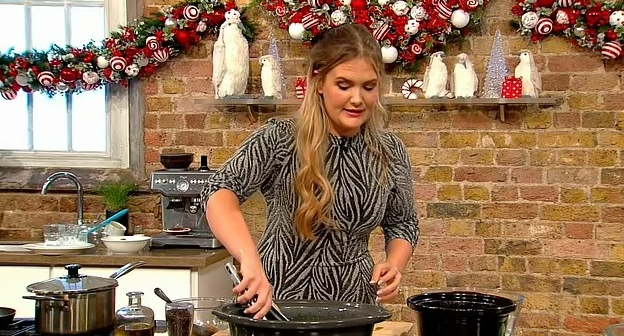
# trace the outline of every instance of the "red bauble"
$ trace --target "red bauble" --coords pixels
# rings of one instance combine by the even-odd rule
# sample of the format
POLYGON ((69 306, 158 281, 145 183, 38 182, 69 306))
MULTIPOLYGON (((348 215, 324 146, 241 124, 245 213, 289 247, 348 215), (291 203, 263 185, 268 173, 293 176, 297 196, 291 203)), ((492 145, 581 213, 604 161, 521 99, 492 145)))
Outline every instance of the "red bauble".
POLYGON ((60 71, 60 77, 63 82, 65 82, 70 83, 75 81, 78 77, 78 73, 79 72, 74 69, 70 68, 65 68, 60 71))
POLYGON ((366 1, 367 0, 352 0, 351 5, 350 5, 352 10, 357 11, 366 9, 368 5, 366 1))
POLYGON ((183 49, 188 49, 191 45, 192 41, 193 41, 191 36, 188 31, 182 30, 178 30, 178 31, 174 33, 175 41, 181 45, 183 49))
POLYGON ((551 8, 555 1, 556 0, 537 0, 536 5, 540 7, 544 7, 551 8))

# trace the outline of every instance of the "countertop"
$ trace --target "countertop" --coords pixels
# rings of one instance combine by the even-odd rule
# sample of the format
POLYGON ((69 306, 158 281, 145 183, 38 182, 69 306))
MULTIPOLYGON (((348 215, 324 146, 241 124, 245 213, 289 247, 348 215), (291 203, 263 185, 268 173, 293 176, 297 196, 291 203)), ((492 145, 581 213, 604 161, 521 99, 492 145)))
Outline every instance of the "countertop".
POLYGON ((80 254, 57 256, 51 256, 36 254, 32 252, 19 249, 19 245, 4 245, 9 252, 0 249, 0 266, 48 266, 65 265, 73 263, 77 263, 83 266, 111 266, 118 267, 127 263, 141 260, 147 263, 146 267, 173 268, 187 268, 196 269, 203 268, 231 256, 224 248, 216 249, 191 249, 185 248, 144 250, 136 254, 118 254, 110 252, 103 246, 87 250, 80 254))

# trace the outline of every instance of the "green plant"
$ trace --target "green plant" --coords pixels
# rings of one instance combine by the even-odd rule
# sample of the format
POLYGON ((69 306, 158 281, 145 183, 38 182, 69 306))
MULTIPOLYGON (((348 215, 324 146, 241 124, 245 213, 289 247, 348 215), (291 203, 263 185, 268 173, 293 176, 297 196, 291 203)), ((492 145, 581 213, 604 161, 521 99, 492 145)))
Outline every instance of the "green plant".
POLYGON ((96 191, 98 195, 103 196, 106 207, 110 210, 120 210, 126 208, 128 201, 130 193, 138 189, 138 184, 132 182, 120 181, 116 181, 112 182, 105 182, 99 185, 96 191))

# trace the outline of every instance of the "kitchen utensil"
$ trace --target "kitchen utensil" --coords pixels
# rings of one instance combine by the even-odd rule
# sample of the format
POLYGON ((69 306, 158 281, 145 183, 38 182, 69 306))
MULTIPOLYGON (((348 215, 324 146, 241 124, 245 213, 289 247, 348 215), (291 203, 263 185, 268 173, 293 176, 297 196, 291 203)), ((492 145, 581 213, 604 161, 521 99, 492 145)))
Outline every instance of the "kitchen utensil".
POLYGON ((90 243, 81 243, 73 245, 50 246, 43 243, 34 243, 30 244, 25 244, 21 246, 22 248, 32 252, 36 254, 52 256, 65 255, 72 255, 79 254, 85 251, 94 247, 94 245, 90 243))
POLYGON ((154 289, 154 294, 163 300, 167 303, 171 303, 172 301, 164 292, 163 290, 157 287, 157 288, 154 289))
POLYGON ((127 229, 125 226, 120 223, 116 221, 111 221, 104 229, 104 234, 107 236, 124 236, 127 229))
POLYGON ((160 162, 165 168, 170 169, 186 169, 190 166, 193 161, 194 157, 194 153, 170 153, 166 154, 160 154, 160 162))
POLYGON ((245 306, 235 303, 231 303, 213 311, 215 315, 229 323, 229 330, 232 335, 243 336, 276 336, 280 335, 317 336, 372 336, 374 324, 381 322, 391 317, 391 313, 383 307, 369 304, 329 301, 301 300, 285 300, 283 301, 276 301, 283 313, 290 318, 290 321, 257 320, 247 316, 244 312, 245 306))
POLYGON ((16 313, 16 310, 11 308, 4 307, 0 307, 0 328, 4 327, 12 322, 16 313))
POLYGON ((115 253, 123 253, 127 254, 132 253, 136 253, 142 250, 149 242, 151 238, 148 236, 140 235, 142 236, 122 236, 102 237, 101 240, 107 249, 115 253))
POLYGON ((507 325, 509 321, 509 314, 516 309, 516 305, 512 300, 505 297, 467 291, 449 291, 445 292, 424 293, 409 297, 407 301, 408 306, 417 312, 418 326, 418 335, 423 336, 449 335, 460 336, 505 336, 507 332, 507 325))
MULTIPOLYGON (((266 315, 264 319, 276 320, 283 321, 290 321, 281 311, 275 302, 273 302, 270 311, 266 315)), ((229 262, 225 264, 226 273, 227 272, 235 287, 240 284, 241 280, 237 270, 235 266, 229 262)), ((255 302, 255 299, 252 299, 252 302, 255 302)))
POLYGON ((74 264, 65 266, 68 272, 66 276, 51 279, 28 285, 26 290, 36 294, 32 296, 23 296, 24 299, 36 300, 35 311, 35 329, 37 333, 49 335, 92 335, 97 334, 106 335, 114 329, 115 304, 115 289, 118 285, 117 279, 145 263, 141 261, 124 265, 115 272, 108 278, 84 275, 79 274, 80 265, 74 264))
POLYGON ((111 216, 111 217, 107 218, 99 224, 96 225, 91 228, 87 231, 87 235, 89 235, 96 231, 105 227, 110 223, 114 221, 129 212, 129 210, 127 209, 123 209, 111 216))

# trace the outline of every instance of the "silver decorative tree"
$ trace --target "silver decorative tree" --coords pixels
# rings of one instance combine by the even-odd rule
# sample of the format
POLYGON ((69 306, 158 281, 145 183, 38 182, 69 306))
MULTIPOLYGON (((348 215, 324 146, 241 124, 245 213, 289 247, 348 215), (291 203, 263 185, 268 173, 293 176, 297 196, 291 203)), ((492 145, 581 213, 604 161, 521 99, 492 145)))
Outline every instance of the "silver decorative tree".
POLYGON ((482 96, 484 98, 500 98, 502 93, 502 86, 508 71, 504 52, 504 48, 502 36, 499 30, 496 30, 495 37, 487 69, 482 96))
POLYGON ((281 89, 282 94, 282 98, 287 98, 286 84, 286 80, 284 74, 283 67, 276 38, 275 37, 272 26, 271 28, 270 35, 269 54, 273 56, 277 62, 281 79, 282 86, 281 89))

